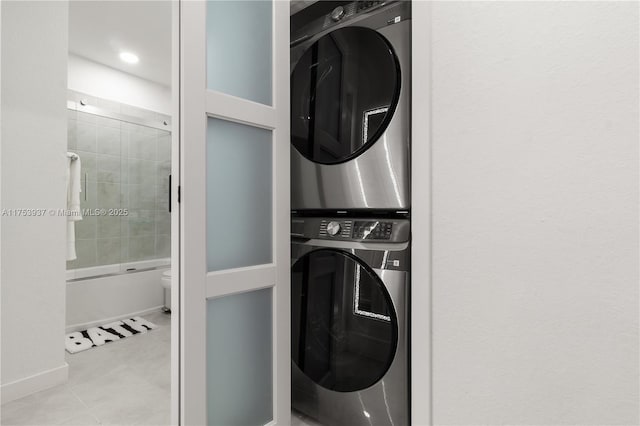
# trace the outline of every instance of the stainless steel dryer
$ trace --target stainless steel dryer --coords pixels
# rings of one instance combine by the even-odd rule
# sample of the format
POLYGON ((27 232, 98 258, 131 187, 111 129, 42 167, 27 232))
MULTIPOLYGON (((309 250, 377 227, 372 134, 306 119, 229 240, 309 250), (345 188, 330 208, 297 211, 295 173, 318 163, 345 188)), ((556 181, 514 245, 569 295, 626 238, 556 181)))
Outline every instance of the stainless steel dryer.
POLYGON ((337 8, 330 14, 292 31, 291 68, 291 209, 296 210, 351 210, 355 209, 406 210, 410 209, 410 1, 357 1, 337 8))
POLYGON ((409 221, 405 219, 379 218, 320 218, 298 217, 292 219, 292 280, 291 284, 292 362, 292 407, 326 425, 362 426, 409 425, 408 339, 409 261, 409 221))

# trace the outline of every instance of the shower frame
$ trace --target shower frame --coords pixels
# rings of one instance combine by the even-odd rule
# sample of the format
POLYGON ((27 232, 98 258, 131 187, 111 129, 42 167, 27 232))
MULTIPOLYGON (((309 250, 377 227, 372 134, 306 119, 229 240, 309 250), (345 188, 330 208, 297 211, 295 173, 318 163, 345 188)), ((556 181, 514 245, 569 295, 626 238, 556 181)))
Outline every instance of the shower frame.
MULTIPOLYGON (((165 269, 170 266, 170 256, 166 258, 161 258, 128 262, 122 261, 118 264, 103 265, 99 265, 69 269, 66 270, 68 283, 134 273, 152 271, 158 269, 165 269)), ((122 122, 168 132, 171 134, 172 130, 171 120, 154 120, 114 111, 107 108, 90 104, 80 96, 79 100, 67 99, 67 110, 89 114, 105 118, 117 120, 122 122)), ((87 190, 86 191, 88 177, 86 173, 83 177, 83 188, 85 200, 86 200, 87 190)), ((150 109, 145 111, 153 112, 150 109)))

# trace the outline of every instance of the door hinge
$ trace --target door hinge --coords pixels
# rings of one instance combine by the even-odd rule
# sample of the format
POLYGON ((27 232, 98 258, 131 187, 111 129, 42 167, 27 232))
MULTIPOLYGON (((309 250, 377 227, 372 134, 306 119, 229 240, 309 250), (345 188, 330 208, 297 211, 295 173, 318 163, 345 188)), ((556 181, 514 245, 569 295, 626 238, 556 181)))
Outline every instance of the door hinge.
POLYGON ((181 201, 181 186, 179 185, 177 189, 177 202, 180 203, 181 201))

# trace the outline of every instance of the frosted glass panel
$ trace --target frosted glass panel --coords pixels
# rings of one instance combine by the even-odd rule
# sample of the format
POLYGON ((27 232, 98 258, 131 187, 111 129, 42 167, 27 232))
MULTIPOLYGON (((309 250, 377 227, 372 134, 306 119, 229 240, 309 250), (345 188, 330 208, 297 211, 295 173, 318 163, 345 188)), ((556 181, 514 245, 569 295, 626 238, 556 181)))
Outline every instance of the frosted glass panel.
POLYGON ((272 288, 207 300, 207 393, 208 425, 223 426, 241 426, 264 425, 273 419, 272 334, 272 288))
POLYGON ((210 89, 264 104, 271 105, 272 101, 272 1, 267 0, 255 1, 220 1, 215 0, 207 2, 207 84, 210 89))
POLYGON ((209 271, 272 263, 272 131, 209 117, 207 133, 207 263, 209 271))

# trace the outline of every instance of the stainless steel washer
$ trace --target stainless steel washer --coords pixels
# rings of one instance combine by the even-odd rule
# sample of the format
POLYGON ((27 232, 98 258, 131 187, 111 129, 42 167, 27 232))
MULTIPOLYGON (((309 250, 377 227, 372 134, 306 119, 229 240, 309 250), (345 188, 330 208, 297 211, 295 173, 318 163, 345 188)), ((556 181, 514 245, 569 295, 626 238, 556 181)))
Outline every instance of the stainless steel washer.
POLYGON ((296 210, 351 210, 356 209, 409 210, 410 202, 410 2, 357 1, 338 8, 331 13, 292 31, 291 68, 291 209, 296 210))
POLYGON ((323 218, 297 217, 292 219, 292 407, 326 425, 362 426, 409 425, 408 339, 409 275, 409 220, 396 218, 323 218))

